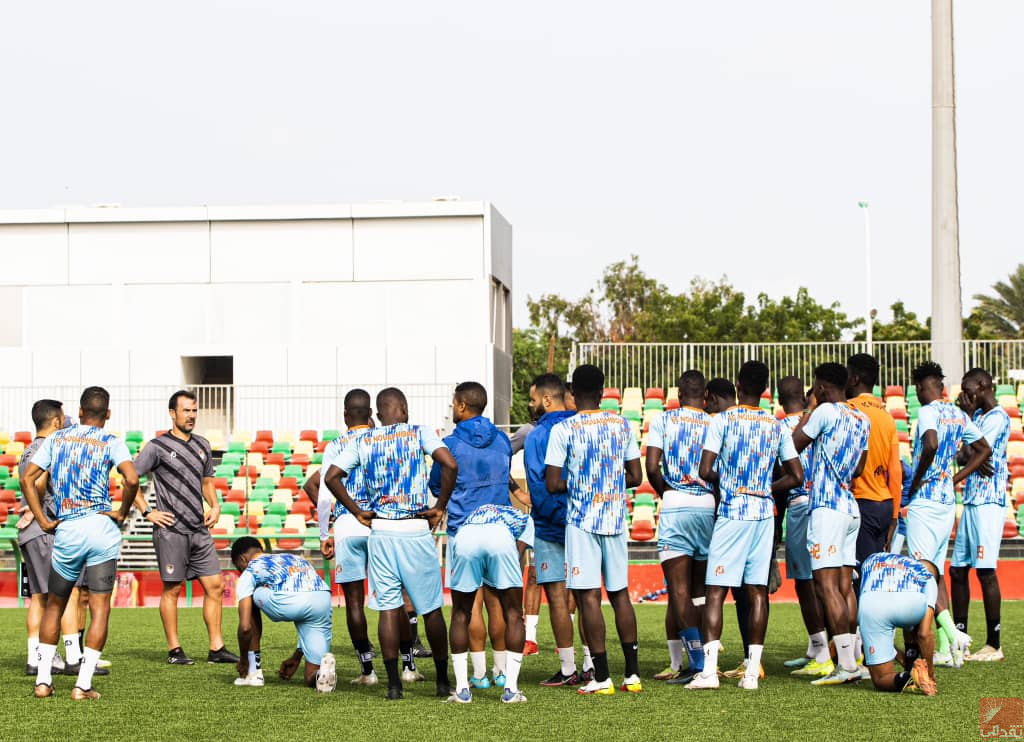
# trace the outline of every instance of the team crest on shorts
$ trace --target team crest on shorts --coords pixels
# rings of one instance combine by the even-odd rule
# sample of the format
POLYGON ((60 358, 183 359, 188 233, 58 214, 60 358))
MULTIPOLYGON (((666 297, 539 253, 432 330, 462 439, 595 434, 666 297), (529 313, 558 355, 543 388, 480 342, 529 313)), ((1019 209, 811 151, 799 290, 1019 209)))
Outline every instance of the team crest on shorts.
POLYGON ((580 574, 580 568, 576 566, 575 565, 572 569, 572 576, 579 576, 580 574))
POLYGON ((543 571, 547 571, 549 568, 549 566, 547 562, 542 562, 539 568, 543 571))
POLYGON ((985 550, 983 545, 979 545, 977 551, 977 558, 980 559, 984 559, 985 550))
POLYGON ((837 551, 837 547, 834 545, 830 545, 827 552, 829 556, 831 556, 835 555, 837 551))
POLYGON ((723 565, 718 565, 715 570, 715 574, 716 576, 720 576, 724 574, 725 570, 723 565))
POLYGON ((817 560, 821 558, 821 544, 815 543, 810 550, 810 554, 813 559, 817 560))
POLYGON ((173 564, 170 564, 166 565, 165 570, 167 574, 171 574, 175 571, 175 567, 173 564))

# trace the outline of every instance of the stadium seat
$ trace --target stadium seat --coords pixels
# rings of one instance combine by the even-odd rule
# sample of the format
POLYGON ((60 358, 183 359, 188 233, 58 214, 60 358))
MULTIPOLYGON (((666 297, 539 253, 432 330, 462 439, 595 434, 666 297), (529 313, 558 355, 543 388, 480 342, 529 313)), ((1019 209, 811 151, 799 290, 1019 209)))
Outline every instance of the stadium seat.
POLYGON ((657 398, 650 398, 645 400, 643 408, 645 412, 649 410, 653 410, 660 411, 664 408, 664 404, 663 399, 657 398))
POLYGON ((679 409, 681 405, 677 397, 673 397, 668 399, 666 403, 665 408, 667 410, 679 409))
POLYGON ((304 474, 310 462, 310 457, 298 454, 293 456, 289 464, 285 466, 282 475, 286 477, 290 477, 301 478, 304 474))
POLYGON ((301 430, 299 437, 299 441, 308 441, 314 444, 318 442, 319 438, 318 434, 316 430, 301 430))
POLYGON ((0 467, 12 467, 17 466, 18 460, 16 456, 9 454, 0 454, 0 467))
POLYGON ((269 505, 269 497, 266 501, 260 498, 250 498, 246 505, 246 511, 249 516, 257 516, 261 518, 265 515, 267 506, 269 505))
POLYGON ((600 410, 606 410, 615 412, 619 412, 619 404, 617 399, 611 398, 603 398, 600 403, 600 410))
POLYGON ((255 533, 259 528, 263 517, 262 512, 248 515, 244 520, 245 526, 250 532, 255 533))
POLYGON ((1018 524, 1012 520, 1008 520, 1004 522, 1004 526, 1002 536, 1003 539, 1007 539, 1016 538, 1019 532, 1018 524))
POLYGON ((239 467, 229 464, 223 464, 223 463, 216 466, 214 472, 214 477, 220 477, 233 478, 236 474, 239 468, 239 467))
POLYGON ((616 400, 621 401, 622 395, 619 389, 614 387, 606 387, 603 391, 602 398, 605 399, 611 398, 616 400))
POLYGON ((292 491, 287 489, 275 489, 271 497, 271 502, 276 503, 281 503, 290 508, 291 505, 294 499, 292 491))
POLYGON ((263 528, 269 528, 280 529, 282 522, 281 514, 269 513, 263 518, 262 525, 263 528))
POLYGON ((247 467, 261 467, 263 464, 263 453, 259 452, 251 452, 246 455, 245 463, 247 467))
POLYGON ((634 541, 649 541, 655 538, 655 531, 653 522, 642 521, 640 522, 634 522, 630 531, 630 539, 634 541))
POLYGON ((284 454, 280 452, 270 453, 264 455, 264 465, 274 465, 280 469, 284 467, 286 463, 284 454))
MULTIPOLYGON (((246 497, 245 492, 235 489, 229 489, 224 497, 225 503, 236 503, 240 505, 246 503, 246 497)), ((224 507, 222 504, 222 512, 224 512, 224 507)))
POLYGON ((894 420, 898 420, 909 421, 909 416, 907 411, 904 407, 904 409, 898 409, 890 410, 890 414, 894 420))
POLYGON ((250 503, 257 502, 264 503, 268 503, 272 496, 272 489, 259 488, 253 490, 249 495, 248 499, 250 503))
POLYGON ((11 440, 11 435, 6 431, 0 429, 0 446, 5 445, 11 440))
POLYGON ((341 436, 339 431, 335 429, 326 429, 322 432, 321 443, 329 443, 341 436))
POLYGON ((241 503, 236 500, 227 499, 221 506, 221 511, 222 517, 225 515, 230 515, 237 518, 241 515, 241 504, 244 503, 244 495, 241 503))
POLYGON ((11 441, 4 446, 4 453, 11 456, 20 457, 25 448, 25 444, 20 441, 11 441))
POLYGON ((228 444, 227 452, 232 453, 246 453, 247 449, 246 443, 244 441, 232 440, 228 444))
POLYGON ((216 536, 221 535, 231 535, 233 532, 233 527, 230 532, 228 529, 217 526, 210 529, 211 535, 215 537, 214 542, 215 549, 220 550, 224 550, 229 549, 231 545, 231 541, 227 539, 217 539, 216 536))
POLYGON ((290 476, 282 476, 277 485, 278 489, 288 489, 293 495, 299 489, 298 480, 296 477, 290 476))
POLYGON ((273 445, 274 439, 273 432, 269 430, 257 430, 253 442, 266 442, 273 445))
POLYGON ((290 455, 292 451, 292 444, 287 441, 280 440, 275 442, 274 443, 271 449, 271 453, 286 454, 290 455))
POLYGON ((295 444, 292 453, 292 458, 298 455, 311 456, 315 450, 315 442, 308 441, 300 441, 295 444))
POLYGON ((896 396, 894 397, 905 397, 905 391, 903 386, 897 385, 890 385, 885 387, 885 398, 896 396))
POLYGON ((314 450, 317 455, 322 454, 326 448, 330 443, 330 441, 322 440, 316 446, 314 450))
POLYGON ((647 494, 651 496, 653 501, 653 497, 656 493, 653 487, 649 481, 643 481, 635 490, 635 495, 647 494))
POLYGON ((314 510, 313 503, 307 498, 304 497, 297 499, 292 503, 290 511, 291 514, 298 514, 302 516, 304 521, 309 520, 314 510))
POLYGON ((254 441, 249 447, 250 455, 253 453, 266 454, 271 453, 271 444, 265 441, 254 441))
POLYGON ((267 506, 265 511, 267 515, 286 516, 290 508, 291 502, 290 499, 287 505, 279 501, 271 501, 267 506))
POLYGON ((26 446, 32 443, 34 437, 32 433, 28 431, 16 431, 12 440, 23 443, 26 446))
POLYGON ((289 513, 285 518, 283 524, 283 528, 292 528, 297 529, 301 532, 305 531, 306 523, 305 518, 300 514, 295 514, 289 513))
POLYGON ((657 387, 648 387, 645 392, 645 401, 656 399, 661 400, 663 403, 665 400, 665 392, 663 388, 657 387))
POLYGON ((271 464, 264 464, 260 469, 260 479, 270 479, 275 485, 280 480, 281 476, 280 469, 277 465, 271 464))
POLYGON ((894 410, 907 410, 908 408, 906 400, 902 397, 888 397, 885 401, 885 407, 890 413, 894 410))
POLYGON ((296 538, 282 538, 277 541, 277 549, 282 550, 298 550, 303 548, 303 538, 297 536, 305 533, 304 523, 302 529, 284 527, 279 531, 283 535, 295 534, 296 538))

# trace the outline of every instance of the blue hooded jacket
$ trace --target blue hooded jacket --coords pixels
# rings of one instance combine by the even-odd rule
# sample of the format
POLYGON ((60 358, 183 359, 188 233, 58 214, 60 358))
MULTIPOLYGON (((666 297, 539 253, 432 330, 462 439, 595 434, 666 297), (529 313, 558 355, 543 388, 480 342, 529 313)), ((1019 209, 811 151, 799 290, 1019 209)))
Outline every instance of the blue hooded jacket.
POLYGON ((553 426, 565 419, 576 414, 574 410, 547 412, 537 422, 534 428, 527 437, 524 449, 524 462, 528 488, 531 500, 531 514, 534 520, 535 537, 554 543, 564 544, 566 523, 567 499, 566 494, 552 494, 548 492, 545 480, 545 459, 549 438, 553 426))
MULTIPOLYGON (((457 480, 448 505, 447 531, 449 536, 454 536, 463 521, 483 504, 510 505, 509 486, 511 455, 511 446, 508 436, 497 428, 489 419, 478 416, 457 423, 454 433, 444 438, 444 442, 456 460, 459 468, 457 480)), ((440 493, 441 479, 441 467, 435 462, 432 468, 428 485, 435 497, 440 493)))

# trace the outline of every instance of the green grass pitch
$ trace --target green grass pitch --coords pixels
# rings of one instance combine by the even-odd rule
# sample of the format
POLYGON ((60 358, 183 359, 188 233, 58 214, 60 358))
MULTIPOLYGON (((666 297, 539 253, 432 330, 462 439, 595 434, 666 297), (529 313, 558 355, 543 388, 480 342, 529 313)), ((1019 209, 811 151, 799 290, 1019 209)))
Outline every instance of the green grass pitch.
MULTIPOLYGON (((95 687, 104 695, 100 701, 72 703, 68 697, 74 678, 57 677, 55 698, 40 700, 32 698, 32 679, 25 677, 24 609, 0 610, 0 687, 5 691, 0 740, 52 739, 225 740, 360 740, 577 739, 872 740, 954 740, 979 739, 979 698, 1024 693, 1023 602, 1003 605, 1005 662, 938 670, 938 698, 876 693, 868 683, 838 688, 814 688, 786 673, 781 661, 801 654, 807 642, 796 605, 773 605, 764 659, 767 678, 756 693, 741 691, 729 680, 716 692, 693 692, 649 679, 667 664, 663 624, 664 606, 637 606, 644 690, 640 695, 618 693, 613 697, 579 697, 570 689, 543 689, 536 684, 558 667, 546 615, 540 616, 541 653, 525 659, 520 686, 530 698, 528 704, 506 707, 499 703, 500 689, 476 691, 471 706, 446 705, 434 698, 432 660, 420 662, 428 681, 407 688, 404 702, 385 703, 383 687, 352 689, 347 681, 357 673, 357 663, 346 634, 343 609, 335 609, 333 649, 338 657, 339 691, 328 696, 276 678, 277 665, 294 646, 294 628, 267 622, 263 650, 267 686, 261 689, 233 687, 234 666, 205 664, 205 633, 199 609, 181 609, 180 621, 184 647, 200 662, 190 667, 168 666, 157 609, 114 609, 106 657, 113 662, 112 675, 96 679, 95 687)), ((722 666, 731 667, 740 661, 741 649, 732 606, 727 604, 722 666)), ((612 628, 610 650, 613 679, 621 681, 622 659, 612 628)), ((971 606, 975 639, 984 642, 983 608, 971 606)), ((229 648, 234 642, 236 612, 226 608, 224 620, 229 648)))

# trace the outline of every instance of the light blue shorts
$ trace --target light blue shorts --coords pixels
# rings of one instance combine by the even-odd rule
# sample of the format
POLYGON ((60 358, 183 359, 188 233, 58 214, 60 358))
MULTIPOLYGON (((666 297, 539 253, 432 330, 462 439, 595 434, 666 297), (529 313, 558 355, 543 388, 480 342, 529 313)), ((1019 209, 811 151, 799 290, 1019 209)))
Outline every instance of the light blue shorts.
POLYGON ((809 553, 812 570, 842 567, 857 567, 856 546, 860 522, 859 516, 853 516, 828 508, 820 507, 811 509, 808 517, 806 543, 805 547, 809 553))
POLYGON ((336 552, 335 583, 340 584, 365 580, 367 576, 368 550, 368 536, 351 536, 335 539, 336 552))
POLYGON ((1003 506, 996 504, 983 504, 981 505, 966 505, 963 510, 955 539, 951 565, 957 567, 971 567, 979 569, 996 569, 1001 542, 1006 510, 1003 506))
POLYGON ((371 532, 368 542, 369 557, 368 570, 370 597, 381 611, 396 609, 404 606, 403 587, 408 594, 417 614, 425 615, 441 607, 443 601, 441 573, 433 535, 428 531, 410 533, 375 530, 371 532))
POLYGON ((787 577, 796 580, 809 580, 813 579, 810 553, 808 547, 807 535, 809 520, 809 505, 807 501, 797 504, 788 506, 786 512, 786 537, 785 544, 787 577))
POLYGON ((54 571, 70 582, 76 582, 85 567, 98 565, 109 561, 118 559, 121 545, 121 533, 116 523, 107 515, 92 514, 71 520, 62 521, 58 526, 54 537, 51 564, 54 571))
POLYGON ((709 548, 706 585, 733 587, 743 584, 756 585, 767 585, 769 575, 774 533, 774 522, 772 518, 755 521, 741 521, 721 517, 716 520, 709 548))
POLYGON ((626 532, 614 535, 603 535, 586 532, 572 525, 567 525, 565 546, 566 588, 579 590, 600 588, 603 580, 606 591, 610 593, 628 588, 628 536, 626 532))
POLYGON ((864 649, 864 661, 866 665, 879 665, 895 659, 894 632, 898 629, 912 629, 923 619, 928 606, 934 606, 937 589, 935 581, 930 579, 926 593, 914 592, 862 592, 859 601, 858 618, 864 649))
POLYGON ((711 508, 694 508, 676 508, 661 511, 658 526, 658 537, 659 559, 663 562, 679 557, 688 556, 700 561, 708 560, 708 552, 715 521, 715 511, 711 508))
POLYGON ((299 638, 298 644, 307 662, 316 665, 320 664, 324 655, 329 652, 332 638, 332 616, 331 593, 324 590, 312 592, 275 592, 266 587, 258 587, 253 594, 253 603, 273 622, 294 622, 299 638))
POLYGON ((949 541, 955 521, 955 506, 941 504, 934 501, 915 498, 907 508, 907 534, 906 538, 908 554, 916 559, 933 563, 940 575, 944 574, 944 567, 949 541))
POLYGON ((463 525, 450 543, 451 578, 448 588, 463 593, 473 593, 483 585, 499 590, 523 587, 523 579, 516 543, 508 529, 503 524, 463 525))
POLYGON ((533 550, 537 585, 566 581, 565 549, 564 544, 548 541, 535 537, 533 550))

